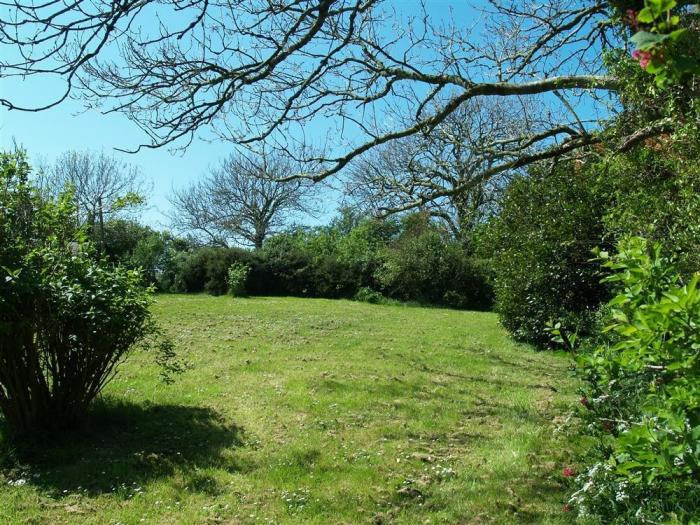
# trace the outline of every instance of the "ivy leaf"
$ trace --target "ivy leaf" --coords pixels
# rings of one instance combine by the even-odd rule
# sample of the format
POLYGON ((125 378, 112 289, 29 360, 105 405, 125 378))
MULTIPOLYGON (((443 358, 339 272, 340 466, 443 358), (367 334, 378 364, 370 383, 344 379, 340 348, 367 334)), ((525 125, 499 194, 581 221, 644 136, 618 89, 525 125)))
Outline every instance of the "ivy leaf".
POLYGON ((694 440, 696 440, 700 439, 700 425, 694 427, 691 432, 691 435, 694 440))
POLYGON ((649 4, 657 4, 659 11, 666 12, 671 10, 677 6, 677 0, 650 0, 649 4))
POLYGON ((647 9, 653 10, 656 17, 660 16, 664 13, 669 11, 674 8, 677 4, 676 0, 647 0, 647 9))

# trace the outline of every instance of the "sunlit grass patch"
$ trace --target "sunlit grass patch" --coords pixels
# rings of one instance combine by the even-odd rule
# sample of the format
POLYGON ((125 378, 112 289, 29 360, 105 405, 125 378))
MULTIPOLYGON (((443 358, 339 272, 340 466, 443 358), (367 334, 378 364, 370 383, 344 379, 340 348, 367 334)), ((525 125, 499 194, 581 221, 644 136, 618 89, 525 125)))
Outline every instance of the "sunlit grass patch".
POLYGON ((565 523, 562 506, 567 498, 560 472, 574 445, 554 429, 573 393, 566 355, 537 353, 508 339, 492 314, 326 300, 189 296, 160 296, 154 309, 191 368, 170 387, 158 382, 158 370, 147 355, 133 355, 91 415, 83 431, 61 442, 27 450, 5 451, 0 490, 0 523, 406 523, 565 523))

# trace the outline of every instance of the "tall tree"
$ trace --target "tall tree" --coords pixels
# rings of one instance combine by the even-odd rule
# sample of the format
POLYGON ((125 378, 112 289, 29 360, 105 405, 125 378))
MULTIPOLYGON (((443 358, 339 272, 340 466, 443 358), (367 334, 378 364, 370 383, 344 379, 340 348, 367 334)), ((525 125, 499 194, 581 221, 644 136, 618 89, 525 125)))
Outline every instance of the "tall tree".
POLYGON ((318 189, 307 181, 297 179, 280 183, 274 179, 290 177, 295 171, 295 163, 288 159, 268 154, 254 155, 232 154, 216 168, 211 170, 206 178, 172 194, 170 200, 174 210, 172 218, 174 227, 185 232, 202 235, 209 243, 226 246, 235 243, 261 248, 265 239, 287 223, 295 213, 313 213, 315 206, 312 198, 318 189))

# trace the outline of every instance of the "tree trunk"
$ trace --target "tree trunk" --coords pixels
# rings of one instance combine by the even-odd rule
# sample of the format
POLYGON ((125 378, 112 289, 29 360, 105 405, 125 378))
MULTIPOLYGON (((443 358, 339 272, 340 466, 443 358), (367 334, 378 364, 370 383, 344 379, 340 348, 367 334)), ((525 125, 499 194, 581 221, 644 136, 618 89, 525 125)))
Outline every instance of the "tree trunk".
POLYGON ((255 231, 254 238, 254 246, 257 251, 262 248, 266 234, 266 229, 262 226, 257 226, 255 231))

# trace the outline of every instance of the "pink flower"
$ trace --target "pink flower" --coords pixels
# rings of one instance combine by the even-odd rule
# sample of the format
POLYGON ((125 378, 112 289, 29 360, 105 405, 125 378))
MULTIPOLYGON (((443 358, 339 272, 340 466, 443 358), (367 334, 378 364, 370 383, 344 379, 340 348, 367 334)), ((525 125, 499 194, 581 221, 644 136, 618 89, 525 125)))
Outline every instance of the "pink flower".
POLYGON ((632 57, 639 62, 640 66, 644 69, 646 69, 650 62, 652 58, 651 52, 645 51, 636 50, 632 53, 632 57))
POLYGON ((573 477, 575 474, 575 472, 573 468, 569 467, 565 467, 562 472, 562 475, 565 477, 573 477))
POLYGON ((637 16, 638 12, 633 9, 627 9, 625 13, 625 22, 636 31, 640 30, 639 29, 639 24, 637 16))

